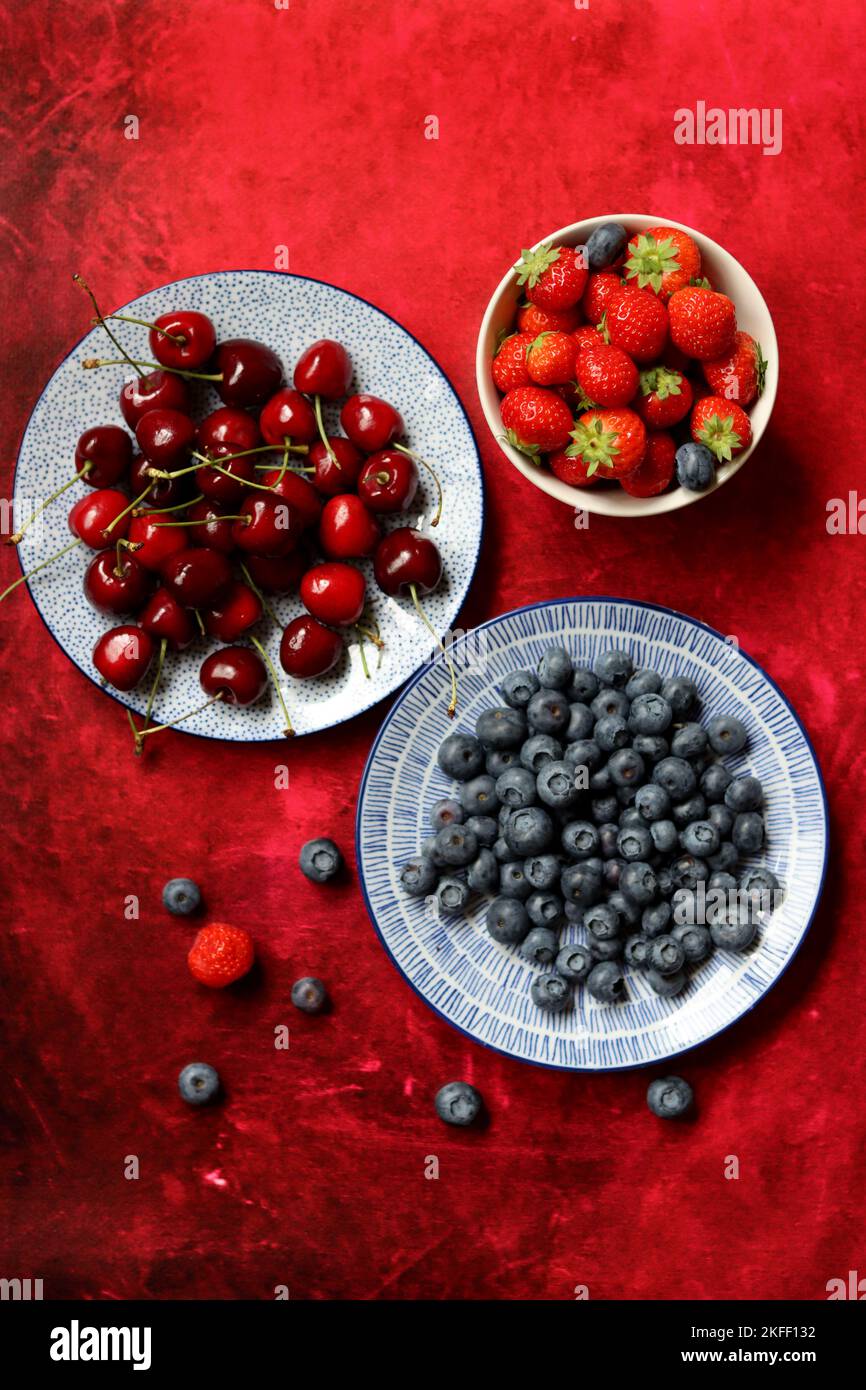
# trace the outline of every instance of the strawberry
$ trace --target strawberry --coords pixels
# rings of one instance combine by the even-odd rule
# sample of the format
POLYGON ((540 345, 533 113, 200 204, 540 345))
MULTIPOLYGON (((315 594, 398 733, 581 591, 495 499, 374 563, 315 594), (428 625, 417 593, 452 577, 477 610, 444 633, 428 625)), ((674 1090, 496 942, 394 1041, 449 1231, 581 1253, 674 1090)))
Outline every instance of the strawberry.
POLYGON ((767 363, 763 356, 761 346, 748 333, 741 331, 735 334, 733 347, 720 358, 702 363, 704 377, 714 393, 743 406, 750 404, 764 389, 767 363))
POLYGON ((619 275, 608 270, 590 274, 581 302, 581 306, 588 323, 598 325, 612 297, 622 289, 623 282, 619 275))
POLYGON ((748 446, 751 440, 751 428, 748 416, 739 405, 718 395, 703 397, 693 408, 691 419, 691 433, 694 440, 707 446, 719 461, 729 460, 748 446))
POLYGON ((660 355, 668 334, 668 313, 664 305, 651 291, 631 286, 620 289, 619 293, 611 298, 600 326, 607 334, 611 343, 621 348, 638 362, 651 362, 660 355))
POLYGON ((608 407, 623 406, 632 400, 638 387, 638 371, 630 357, 619 348, 601 343, 596 347, 588 347, 577 354, 577 382, 588 404, 608 407))
POLYGON ((532 386, 511 389, 502 400, 501 413, 507 441, 534 461, 540 452, 554 452, 567 444, 574 419, 567 405, 555 391, 532 386))
POLYGON ((692 405, 693 393, 691 383, 682 373, 659 366, 640 372, 640 392, 635 403, 634 408, 648 427, 654 429, 665 429, 677 423, 687 415, 692 405))
POLYGON ((674 344, 689 356, 705 361, 713 361, 728 353, 733 348, 736 331, 736 319, 733 302, 723 294, 700 286, 689 286, 676 291, 669 300, 670 335, 674 344))
POLYGON ((679 229, 663 226, 656 226, 634 236, 628 244, 629 255, 625 265, 626 278, 636 280, 639 288, 650 287, 665 303, 674 292, 693 282, 693 277, 699 277, 701 269, 700 251, 691 236, 679 229))
POLYGON ((246 930, 224 923, 213 923, 204 927, 198 932, 188 956, 188 962, 191 973, 199 982, 212 988, 221 988, 234 982, 249 972, 254 960, 254 949, 252 939, 246 930))
POLYGON ((526 364, 526 353, 533 340, 528 333, 516 333, 505 338, 494 357, 492 367, 493 380, 498 389, 504 393, 515 387, 529 384, 531 379, 526 364))
POLYGON ((601 345, 606 345, 604 338, 597 328, 588 324, 582 326, 572 333, 571 337, 576 349, 577 356, 587 348, 594 348, 601 345))
POLYGON ((581 314, 577 306, 559 311, 546 310, 530 303, 521 306, 517 315, 517 329, 534 337, 545 331, 556 331, 573 332, 581 322, 581 314))
POLYGON ((571 457, 565 449, 550 455, 549 462, 551 470, 558 479, 574 487, 585 487, 592 486, 600 480, 601 474, 597 471, 590 476, 588 472, 590 465, 581 458, 571 457))
POLYGON ((645 454, 646 432, 643 421, 630 409, 591 410, 580 416, 571 434, 572 442, 565 451, 569 457, 582 459, 587 465, 587 476, 591 477, 600 471, 602 477, 620 477, 636 469, 645 454))
POLYGON ((646 452, 643 459, 636 469, 620 479, 621 485, 629 495, 645 498, 657 495, 665 491, 672 481, 675 468, 676 445, 671 435, 663 431, 652 431, 647 434, 646 452))
POLYGON ((583 398, 579 388, 573 379, 566 383, 557 385, 552 388, 567 405, 573 415, 586 408, 582 402, 583 398))
POLYGON ((542 386, 561 385, 573 380, 575 372, 575 346, 572 338, 568 333, 547 331, 537 336, 526 350, 526 368, 532 380, 542 386))
POLYGON ((557 247, 544 244, 534 250, 523 250, 518 265, 518 284, 526 287, 526 295, 530 302, 546 310, 558 311, 573 307, 581 299, 587 278, 587 270, 581 248, 557 247))

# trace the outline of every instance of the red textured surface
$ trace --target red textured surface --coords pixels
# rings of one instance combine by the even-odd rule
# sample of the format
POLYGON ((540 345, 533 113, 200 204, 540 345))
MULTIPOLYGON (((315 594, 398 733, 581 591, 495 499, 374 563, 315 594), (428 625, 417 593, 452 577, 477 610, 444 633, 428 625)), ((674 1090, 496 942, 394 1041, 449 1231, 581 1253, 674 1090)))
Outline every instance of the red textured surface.
MULTIPOLYGON (((445 366, 469 409, 481 443, 490 500, 482 570, 464 614, 467 624, 529 601, 580 592, 609 592, 677 606, 737 638, 785 689, 811 732, 827 778, 836 834, 825 900, 805 948, 780 985, 746 1021, 681 1064, 701 1102, 694 1124, 664 1127, 644 1110, 645 1073, 577 1077, 539 1071, 476 1048, 429 1013, 386 961, 354 884, 319 891, 296 871, 299 844, 328 831, 350 850, 357 779, 384 709, 290 749, 291 789, 274 791, 274 748, 212 745, 173 733, 138 766, 119 709, 71 668, 21 593, 0 609, 5 792, 3 1183, 6 1212, 0 1274, 44 1277, 46 1296, 269 1297, 280 1283, 295 1297, 569 1297, 579 1282, 596 1298, 825 1297, 825 1282, 863 1264, 859 1199, 864 1149, 863 875, 858 786, 863 776, 863 538, 826 534, 826 502, 862 485, 862 458, 843 402, 862 386, 861 184, 854 167, 863 41, 855 4, 654 3, 611 0, 416 4, 387 0, 293 0, 285 12, 264 0, 181 6, 158 0, 54 5, 6 3, 2 39, 9 58, 3 101, 2 457, 7 481, 20 433, 43 382, 86 324, 86 306, 68 278, 78 268, 113 305, 169 279, 219 267, 273 267, 274 246, 288 244, 292 268, 358 291, 404 322, 445 366), (754 275, 773 311, 783 359, 778 405, 760 453, 721 494, 671 517, 622 525, 602 517, 576 533, 569 511, 519 480, 487 436, 474 393, 476 326, 493 285, 520 246, 575 218, 628 207, 684 221, 723 241, 754 275), (161 911, 162 881, 183 872, 202 882, 212 916, 249 927, 260 948, 257 978, 225 995, 196 987, 185 966, 193 929, 161 911), (784 150, 675 146, 672 112, 697 102, 783 108, 784 150), (493 1116, 484 1133, 447 1132, 432 1115, 432 1093, 454 1076, 478 1084, 493 1116), (222 1108, 193 1114, 174 1095, 177 1070, 194 1057, 216 1064, 229 1092, 222 1108), (291 980, 310 971, 329 981, 336 1006, 329 1018, 304 1019, 287 1002, 291 980), (274 1051, 274 1027, 291 1024, 290 1051, 274 1051), (141 920, 124 921, 125 895, 140 895, 141 920), (123 139, 125 115, 140 116, 140 141, 123 139), (140 1157, 139 1181, 123 1178, 127 1154, 140 1157), (422 138, 428 114, 440 118, 439 141, 422 138), (740 1181, 722 1177, 730 1154, 740 1157, 740 1181), (439 1181, 423 1178, 428 1154, 440 1159, 439 1181)), ((2 578, 17 574, 14 555, 2 554, 2 578)))

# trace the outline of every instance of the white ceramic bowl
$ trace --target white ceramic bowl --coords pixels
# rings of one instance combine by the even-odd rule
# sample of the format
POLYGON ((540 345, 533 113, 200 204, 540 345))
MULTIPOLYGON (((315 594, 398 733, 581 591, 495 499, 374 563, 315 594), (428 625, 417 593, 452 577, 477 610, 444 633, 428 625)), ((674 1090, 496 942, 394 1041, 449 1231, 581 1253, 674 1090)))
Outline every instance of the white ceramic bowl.
POLYGON ((749 409, 753 440, 743 452, 718 468, 715 486, 699 493, 679 487, 651 498, 631 497, 619 486, 576 488, 557 479, 545 466, 536 465, 505 441, 500 411, 501 398, 492 378, 491 364, 500 330, 512 331, 516 307, 522 296, 514 266, 508 269, 489 302, 481 324, 476 353, 477 388, 487 424, 509 462, 536 487, 572 507, 613 516, 643 516, 671 511, 697 502, 728 481, 752 455, 762 436, 772 412, 778 384, 778 347, 772 319, 765 300, 749 274, 729 252, 701 232, 660 215, 611 213, 573 224, 542 238, 537 244, 582 246, 596 227, 610 221, 622 223, 631 234, 660 224, 681 230, 692 236, 700 250, 704 267, 714 287, 733 299, 739 328, 750 333, 759 342, 768 361, 764 391, 749 409))

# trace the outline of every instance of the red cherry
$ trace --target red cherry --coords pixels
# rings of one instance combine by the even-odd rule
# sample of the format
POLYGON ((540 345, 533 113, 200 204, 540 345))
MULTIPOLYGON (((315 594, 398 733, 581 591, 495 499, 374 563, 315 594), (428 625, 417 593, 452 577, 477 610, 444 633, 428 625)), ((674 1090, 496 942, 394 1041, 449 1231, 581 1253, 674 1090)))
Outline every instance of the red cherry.
POLYGON ((83 475, 83 479, 90 487, 109 487, 119 481, 128 470, 132 461, 133 454, 131 437, 117 425, 104 425, 87 430, 79 438, 75 452, 75 469, 79 472, 89 464, 88 471, 83 475))
POLYGON ((174 410, 153 410, 142 416, 136 427, 136 438, 142 452, 154 467, 170 470, 185 463, 195 440, 195 425, 189 416, 174 410))
POLYGON ((419 481, 417 469, 411 457, 396 450, 384 450, 370 456, 358 479, 358 495, 371 511, 378 514, 388 514, 407 510, 415 497, 419 481))
POLYGON ((323 505, 318 494, 306 479, 288 470, 284 471, 278 468, 262 474, 262 485, 271 489, 275 495, 288 502, 298 516, 301 525, 306 528, 318 523, 323 505))
POLYGON ((140 681, 146 672, 154 654, 154 645, 150 636, 135 625, 117 626, 101 635, 93 648, 93 660, 96 668, 105 681, 122 691, 132 690, 140 681))
POLYGON ((116 521, 129 506, 129 499, 117 489, 99 489, 82 497, 74 504, 69 513, 68 522, 70 531, 92 549, 102 551, 110 540, 118 540, 126 537, 130 521, 127 515, 120 521, 116 521), (108 537, 105 533, 109 526, 113 527, 108 537))
POLYGON ((225 404, 234 407, 258 408, 273 395, 280 386, 283 376, 282 364, 274 352, 263 343, 248 338, 235 338, 218 344, 212 362, 212 371, 222 374, 222 380, 217 383, 217 392, 225 404))
POLYGON ((128 535, 129 540, 141 547, 134 553, 138 564, 152 572, 160 572, 165 561, 173 555, 188 548, 190 542, 185 529, 174 526, 161 515, 154 516, 146 512, 131 519, 128 535))
POLYGON ((413 588, 419 593, 429 593, 437 587, 442 575, 442 562, 438 549, 428 537, 411 527, 401 527, 389 533, 380 540, 374 556, 374 573, 377 584, 388 596, 410 595, 413 588))
POLYGON ((293 378, 295 387, 300 391, 329 400, 336 400, 346 395, 352 378, 352 365, 350 357, 341 344, 332 340, 322 339, 315 342, 302 353, 295 367, 293 378))
POLYGON ((169 409, 189 413, 189 395, 187 386, 183 378, 173 373, 156 370, 141 377, 135 377, 124 385, 120 393, 120 408, 127 425, 134 430, 140 418, 153 409, 169 409))
POLYGON ((196 637, 197 631, 188 613, 166 587, 160 587, 153 594, 141 614, 141 625, 144 631, 152 637, 160 641, 165 640, 173 650, 180 651, 189 646, 196 637))
POLYGON ((316 437, 317 429, 314 412, 306 398, 298 391, 284 386, 263 407, 259 419, 261 433, 266 443, 281 447, 287 438, 294 443, 308 443, 316 437))
POLYGON ((212 321, 202 313, 190 310, 160 315, 155 321, 155 328, 151 329, 149 336, 150 349, 158 362, 165 366, 179 369, 194 370, 200 368, 207 362, 214 350, 216 342, 216 334, 212 321))
POLYGON ((151 578, 147 571, 131 555, 123 554, 119 557, 115 548, 102 551, 93 557, 84 575, 84 592, 93 607, 102 613, 119 614, 134 613, 142 606, 149 596, 151 589, 151 578))
POLYGON ((230 565, 224 554, 213 549, 189 547, 169 556, 162 566, 162 572, 166 585, 181 604, 188 608, 201 608, 216 601, 228 587, 232 578, 230 565))
POLYGON ((153 478, 148 470, 155 466, 142 453, 134 459, 130 475, 130 487, 134 496, 138 497, 148 488, 146 502, 150 505, 156 507, 170 506, 183 500, 189 493, 190 475, 167 479, 153 478))
POLYGON ((362 558, 371 554, 379 541, 380 533, 377 521, 358 497, 353 494, 343 494, 330 499, 324 507, 319 526, 319 539, 322 549, 329 558, 336 559, 362 558))
POLYGON ((188 541, 200 546, 211 548, 226 554, 232 553, 236 548, 232 532, 233 520, 225 517, 219 504, 204 499, 191 505, 187 510, 186 519, 196 524, 188 528, 188 541))
POLYGON ((323 623, 333 626, 350 626, 358 621, 364 609, 366 590, 366 584, 363 574, 351 565, 334 562, 328 562, 313 567, 303 576, 300 586, 300 597, 310 614, 323 623))
POLYGON ((314 466, 313 484, 318 491, 328 497, 344 493, 356 483, 363 461, 363 456, 348 439, 341 436, 327 436, 328 447, 320 440, 309 451, 309 463, 314 466))
POLYGON ((258 425, 254 417, 242 410, 224 406, 215 410, 203 419, 198 428, 197 435, 199 449, 204 452, 210 452, 218 445, 229 445, 231 453, 239 453, 256 447, 262 442, 258 425))
POLYGON ((254 703, 261 697, 268 685, 268 675, 264 664, 258 655, 249 648, 231 646, 216 651, 205 659, 200 670, 200 682, 206 693, 213 697, 219 696, 227 703, 240 706, 248 706, 254 703))
POLYGON ((293 591, 306 568, 307 560, 302 551, 296 551, 284 556, 268 557, 249 555, 244 562, 253 581, 261 591, 267 594, 279 594, 293 591))
POLYGON ((297 678, 304 679, 321 675, 332 668, 340 658, 343 650, 343 639, 336 633, 325 627, 312 617, 302 616, 290 622, 284 631, 280 645, 280 660, 285 672, 297 678))
POLYGON ((234 581, 216 603, 204 610, 202 615, 207 632, 221 641, 228 643, 234 642, 248 629, 261 619, 263 612, 262 603, 255 593, 245 584, 239 581, 234 581))
POLYGON ((340 421, 343 429, 350 440, 365 453, 375 453, 383 449, 405 433, 404 421, 398 411, 388 403, 373 395, 362 393, 350 396, 341 410, 340 421))
POLYGON ((269 556, 280 556, 294 548, 302 530, 300 523, 287 502, 263 492, 247 494, 239 509, 240 520, 235 521, 232 532, 233 538, 238 548, 248 553, 269 556))
POLYGON ((208 456, 218 461, 228 459, 220 465, 226 472, 204 465, 196 470, 195 479, 198 488, 208 500, 231 507, 240 502, 247 490, 247 485, 255 479, 255 466, 252 458, 230 457, 234 452, 233 445, 219 444, 209 447, 208 456))

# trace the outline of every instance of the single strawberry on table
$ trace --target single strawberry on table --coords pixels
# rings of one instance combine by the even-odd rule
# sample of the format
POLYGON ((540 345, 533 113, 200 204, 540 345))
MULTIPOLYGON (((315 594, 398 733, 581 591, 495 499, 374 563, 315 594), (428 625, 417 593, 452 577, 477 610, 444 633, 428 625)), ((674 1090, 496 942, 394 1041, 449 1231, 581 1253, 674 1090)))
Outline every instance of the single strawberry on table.
POLYGON ((526 351, 534 340, 530 334, 518 332, 503 339, 493 359, 492 372, 494 383, 503 394, 514 387, 530 384, 531 380, 526 364, 526 351))
POLYGON ((526 367, 530 377, 536 384, 544 386, 562 385, 574 379, 576 351, 571 335, 561 332, 547 331, 538 335, 526 350, 526 367))
POLYGON ((525 303, 518 310, 516 324, 519 332, 529 334, 533 338, 545 331, 555 331, 572 332, 581 324, 581 313, 577 306, 558 311, 543 309, 533 303, 525 303))
POLYGON ((514 447, 533 459, 540 453, 554 452, 565 447, 569 439, 573 422, 571 411, 556 391, 536 386, 512 388, 501 401, 501 418, 506 431, 506 439, 514 447))
POLYGON ((644 498, 659 495, 668 489, 674 477, 676 446, 672 436, 664 431, 648 431, 645 454, 637 468, 619 480, 622 487, 629 495, 644 498))
POLYGON ((718 395, 701 398, 694 406, 691 417, 691 431, 693 439, 709 448, 718 461, 727 461, 747 447, 751 440, 751 429, 749 417, 738 404, 718 395))
POLYGON ((728 353, 734 345, 736 330, 736 318, 734 306, 728 297, 716 291, 698 286, 688 286, 675 292, 669 301, 670 337, 675 346, 688 355, 701 361, 713 361, 728 353))
POLYGON ((612 407, 628 405, 638 389, 638 371, 632 359, 618 347, 601 343, 597 346, 586 348, 578 354, 576 366, 578 384, 587 402, 591 405, 612 407))
POLYGON ((583 460, 587 466, 587 477, 594 477, 597 472, 601 478, 620 478, 636 469, 643 459, 646 446, 646 429, 640 418, 632 409, 614 409, 591 410, 580 416, 571 434, 572 442, 565 451, 569 457, 583 460))
POLYGON ((702 368, 705 379, 714 393, 742 406, 750 404, 764 389, 767 364, 760 345, 751 335, 743 331, 737 331, 732 348, 717 359, 703 362, 702 368))
POLYGON ((627 285, 611 298, 601 324, 611 343, 626 352, 639 363, 649 363, 658 358, 668 337, 668 311, 656 295, 650 290, 627 285))
POLYGON ((201 983, 211 988, 222 988, 238 980, 248 973, 254 961, 254 949, 252 939, 247 931, 229 924, 216 922, 203 927, 197 935, 188 956, 188 962, 191 973, 201 983))
POLYGON ((696 243, 685 231, 666 226, 656 226, 634 236, 629 243, 625 269, 626 278, 635 281, 640 289, 648 287, 666 303, 674 292, 688 285, 701 271, 701 255, 696 243))
POLYGON ((519 285, 525 286, 526 298, 541 309, 559 311, 573 307, 581 298, 586 284, 588 272, 581 249, 566 246, 554 247, 548 244, 543 244, 534 250, 523 250, 517 268, 519 285))
POLYGON ((668 429, 686 417, 692 405, 693 391, 690 381, 680 371, 673 371, 663 366, 646 369, 640 373, 640 390, 633 407, 650 429, 668 429))

